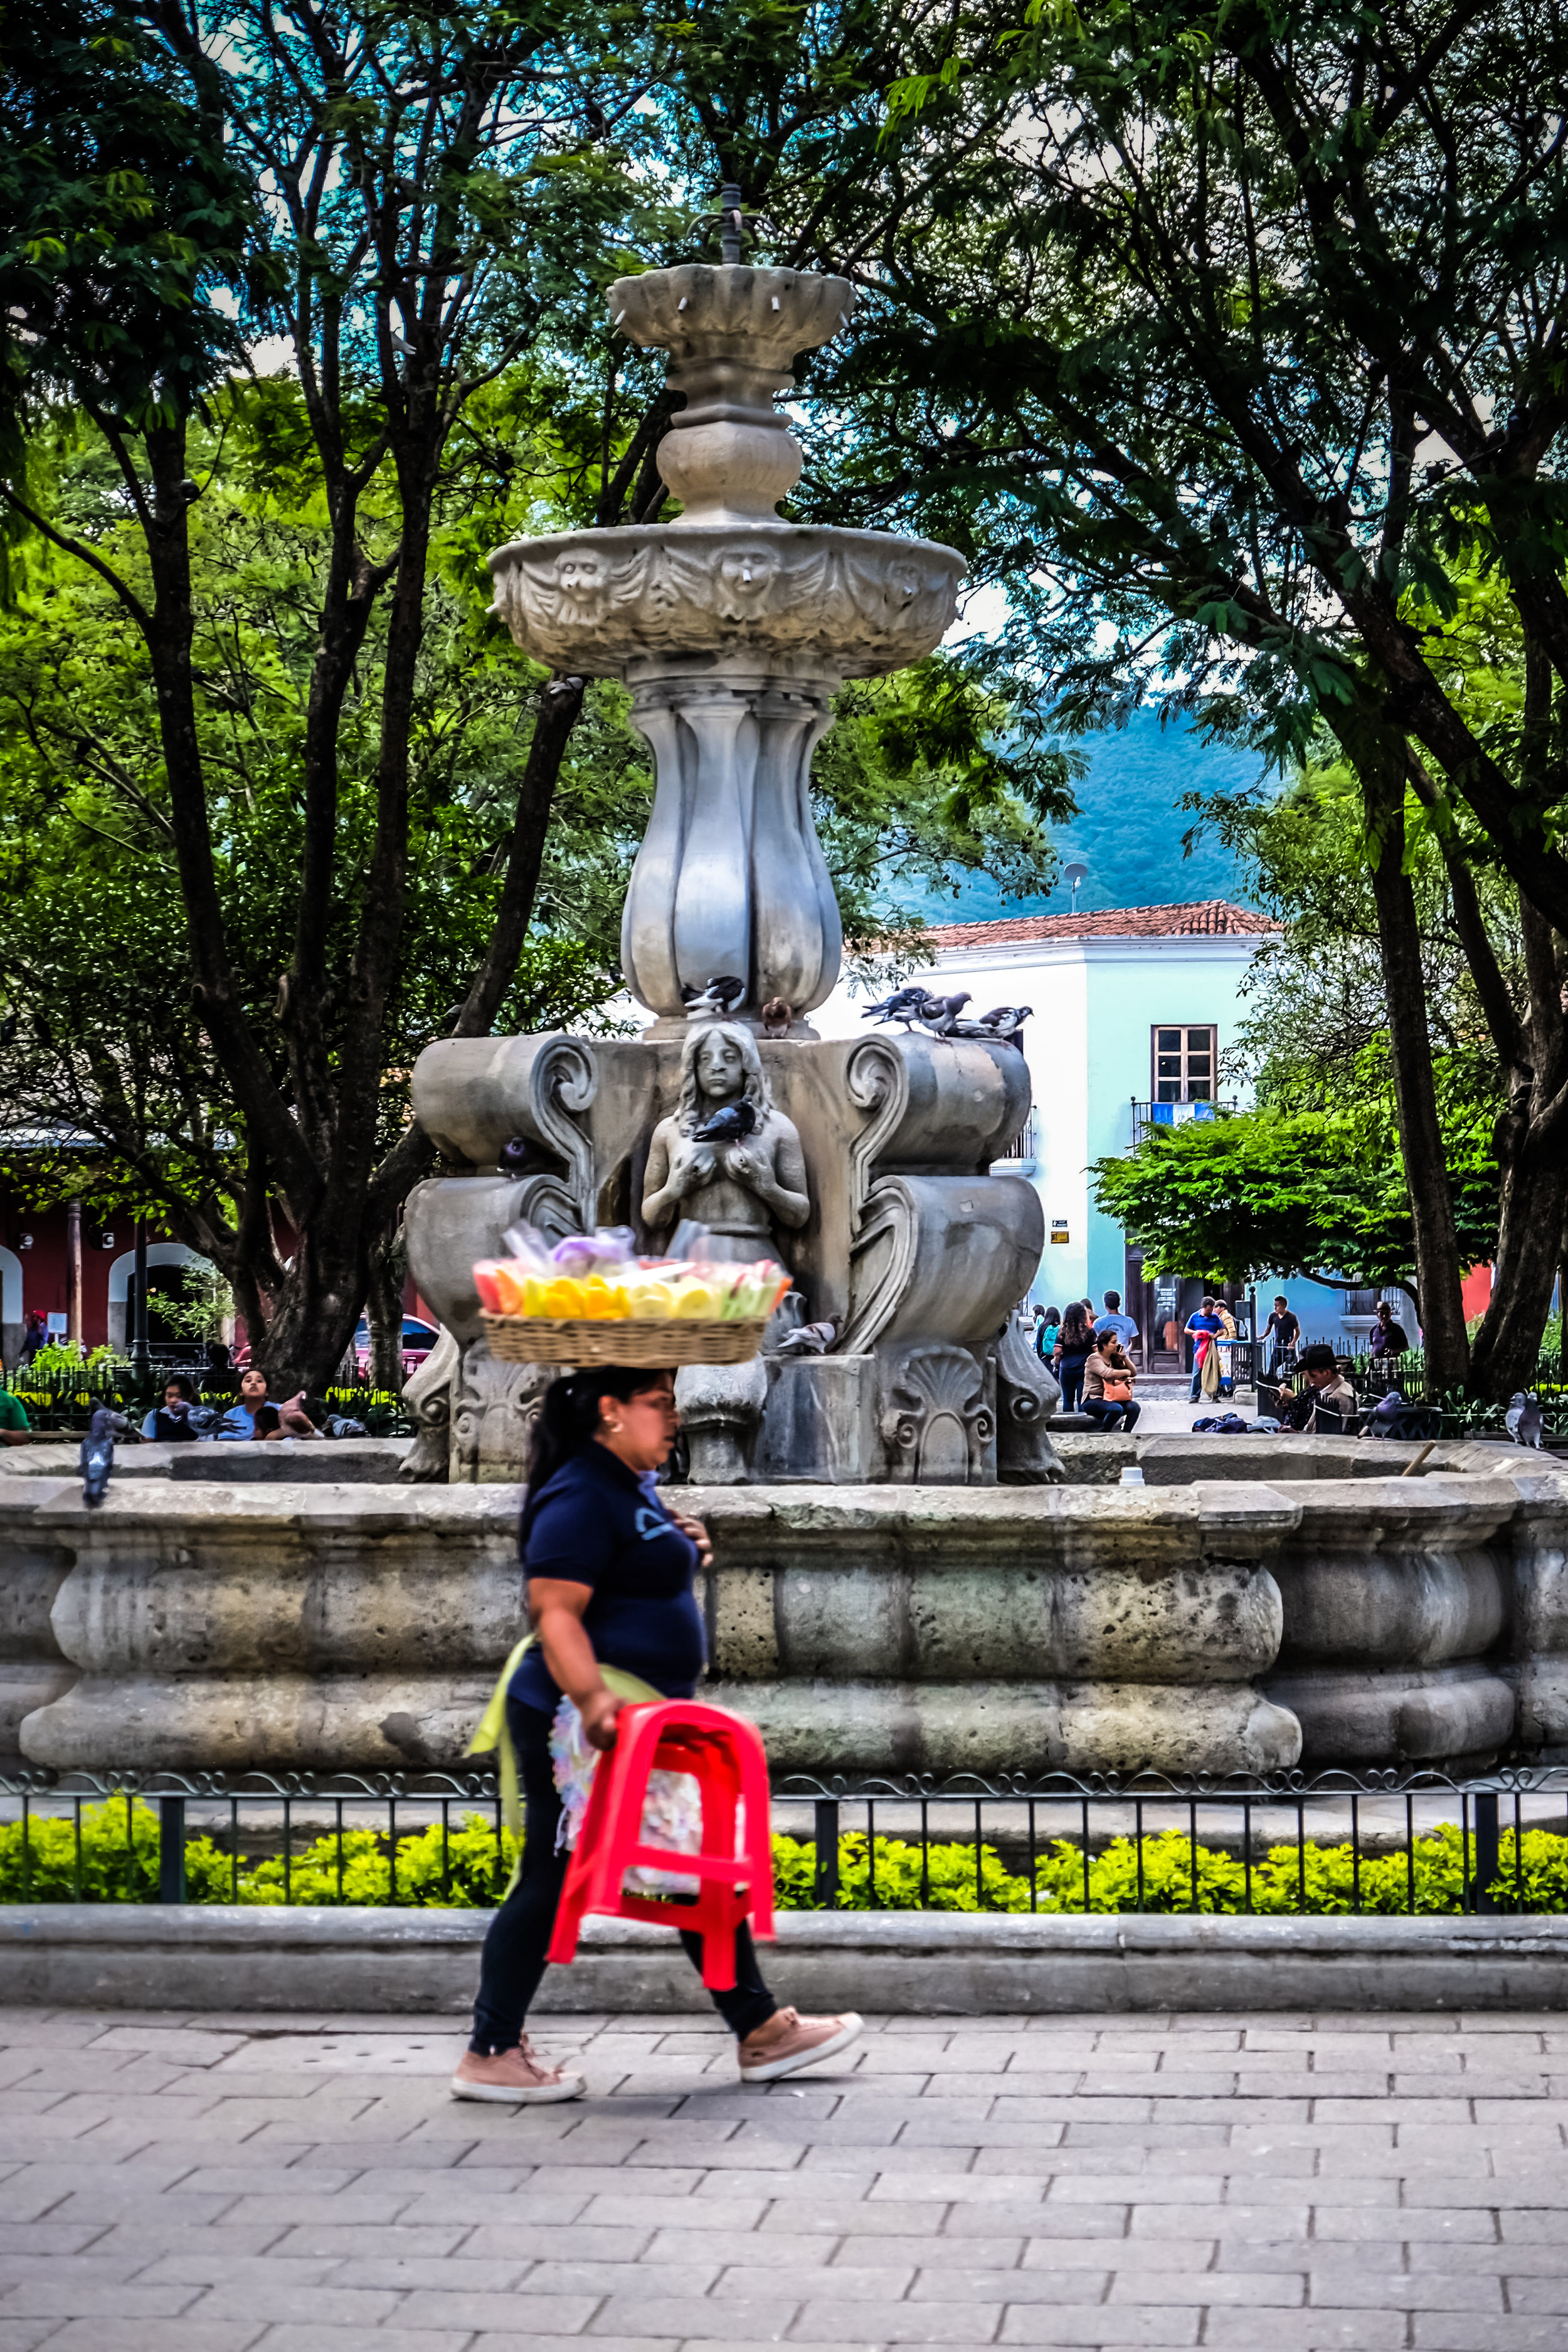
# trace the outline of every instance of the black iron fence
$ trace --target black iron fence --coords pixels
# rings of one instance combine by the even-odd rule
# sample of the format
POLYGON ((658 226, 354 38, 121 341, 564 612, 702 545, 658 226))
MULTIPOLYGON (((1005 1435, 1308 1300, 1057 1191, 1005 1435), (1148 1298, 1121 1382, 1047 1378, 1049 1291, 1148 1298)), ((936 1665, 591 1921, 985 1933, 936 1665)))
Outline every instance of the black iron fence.
MULTIPOLYGON (((1421 1913, 1568 1912, 1568 1768, 1519 1768, 1459 1778, 1437 1769, 1301 1772, 1221 1780, 1142 1775, 785 1777, 773 1789, 775 1886, 784 1907, 1028 1912, 1421 1913)), ((109 1772, 58 1776, 28 1770, 0 1776, 0 1899, 12 1903, 99 1901, 489 1906, 498 1899, 516 1859, 492 1773, 297 1775, 109 1772)))

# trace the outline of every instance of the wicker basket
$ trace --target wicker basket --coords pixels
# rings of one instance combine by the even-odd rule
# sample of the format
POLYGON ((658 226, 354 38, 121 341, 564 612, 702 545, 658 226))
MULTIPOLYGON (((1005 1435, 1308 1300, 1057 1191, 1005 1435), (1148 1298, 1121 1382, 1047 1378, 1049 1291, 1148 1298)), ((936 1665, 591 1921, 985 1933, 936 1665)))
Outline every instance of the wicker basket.
POLYGON ((720 1321, 689 1318, 589 1320, 528 1318, 484 1312, 481 1317, 491 1355, 503 1360, 554 1363, 574 1366, 617 1365, 662 1369, 698 1363, 738 1363, 758 1354, 767 1318, 720 1321))

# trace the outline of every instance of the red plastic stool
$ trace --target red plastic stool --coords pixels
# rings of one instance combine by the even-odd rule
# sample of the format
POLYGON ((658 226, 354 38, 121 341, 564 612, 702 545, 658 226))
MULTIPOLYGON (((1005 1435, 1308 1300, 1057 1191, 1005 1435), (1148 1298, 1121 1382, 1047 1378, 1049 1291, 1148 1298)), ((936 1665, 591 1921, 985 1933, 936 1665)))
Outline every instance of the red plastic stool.
POLYGON ((757 1937, 773 1938, 770 1804, 765 1752, 754 1727, 722 1710, 691 1700, 624 1706, 618 1715, 616 1745, 599 1759, 577 1843, 568 1865, 548 1954, 550 1961, 568 1964, 575 1956, 582 1920, 588 1914, 648 1920, 700 1934, 703 1939, 702 1983, 711 1990, 728 1990, 735 1986, 734 1931, 749 1913, 757 1937), (701 1849, 693 1855, 643 1843, 641 1827, 649 1774, 656 1769, 692 1774, 701 1791, 701 1849), (693 1878, 695 1902, 641 1897, 623 1891, 625 1873, 638 1865, 693 1878), (736 1812, 744 1804, 744 1850, 736 1853, 736 1812))

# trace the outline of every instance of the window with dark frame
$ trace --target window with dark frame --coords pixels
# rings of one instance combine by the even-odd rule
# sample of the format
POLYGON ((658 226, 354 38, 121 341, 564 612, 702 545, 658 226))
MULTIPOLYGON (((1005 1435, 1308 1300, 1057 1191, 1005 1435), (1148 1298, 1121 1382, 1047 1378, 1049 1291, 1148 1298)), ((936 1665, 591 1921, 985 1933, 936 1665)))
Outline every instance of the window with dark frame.
POLYGON ((1213 1025, 1156 1025, 1152 1032, 1152 1070, 1151 1100, 1158 1104, 1214 1100, 1217 1034, 1213 1025))

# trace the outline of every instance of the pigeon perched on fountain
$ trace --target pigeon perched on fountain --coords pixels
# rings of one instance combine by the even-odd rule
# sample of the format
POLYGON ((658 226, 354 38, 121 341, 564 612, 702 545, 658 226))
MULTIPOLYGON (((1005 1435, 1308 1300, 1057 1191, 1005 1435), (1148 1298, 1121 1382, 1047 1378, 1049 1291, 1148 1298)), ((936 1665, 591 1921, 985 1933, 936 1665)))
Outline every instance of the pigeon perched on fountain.
POLYGON ((834 1341, 837 1331, 837 1321, 829 1319, 795 1327, 781 1339, 773 1352, 781 1356, 823 1356, 834 1341))
POLYGON ((498 1165, 502 1175, 519 1178, 553 1168, 554 1164, 528 1136, 517 1135, 507 1140, 498 1155, 498 1165))
POLYGON ((1367 1433, 1374 1437, 1389 1437, 1394 1434, 1395 1423, 1406 1409, 1406 1402, 1398 1388, 1392 1388, 1379 1401, 1373 1412, 1367 1433))
POLYGON ((100 1403, 92 1412, 88 1433, 83 1437, 79 1457, 83 1478, 83 1501, 90 1509, 104 1500, 114 1457, 114 1438, 127 1434, 128 1424, 124 1416, 100 1403))
POLYGON ((971 1026, 976 1031, 1014 1045, 1022 1053, 1022 1033, 1025 1023, 1033 1013, 1033 1007, 1005 1005, 995 1008, 983 1015, 973 1024, 963 1024, 966 1034, 971 1026))
POLYGON ((729 1143, 742 1140, 754 1130, 758 1122, 755 1105, 748 1098, 742 1098, 722 1106, 694 1131, 694 1139, 700 1142, 729 1143))
POLYGON ((863 1009, 862 1020, 876 1019, 884 1024, 900 1021, 908 1033, 913 1023, 923 1018, 923 1008, 928 1001, 924 985, 908 985, 890 993, 888 997, 863 1009))
POLYGON ((700 1017, 714 1014, 726 1018, 745 997, 747 982, 732 975, 721 975, 710 980, 704 990, 699 991, 688 984, 683 985, 681 992, 687 1018, 700 1017))
POLYGON ((1520 1391, 1511 1396, 1505 1416, 1505 1424, 1510 1435, 1517 1444, 1540 1450, 1542 1446, 1543 1422, 1540 1402, 1520 1391))
POLYGON ((783 997, 773 997, 762 1005, 760 1015, 764 1034, 773 1039, 785 1036, 794 1019, 794 1007, 783 997))
POLYGON ((948 996, 926 996, 918 1016, 923 1026, 938 1036, 951 1037, 958 1034, 963 1006, 971 1001, 970 992, 963 992, 948 996))

